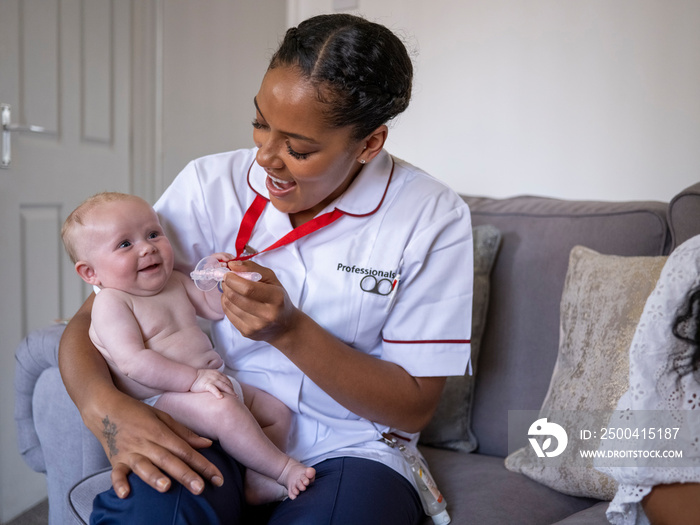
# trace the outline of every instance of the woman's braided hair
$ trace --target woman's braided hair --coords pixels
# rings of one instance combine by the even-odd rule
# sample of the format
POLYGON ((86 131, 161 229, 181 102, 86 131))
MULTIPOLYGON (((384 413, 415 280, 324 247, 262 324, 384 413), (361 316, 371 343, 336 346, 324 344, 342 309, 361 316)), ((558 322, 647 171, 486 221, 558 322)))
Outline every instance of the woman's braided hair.
POLYGON ((334 127, 352 126, 353 138, 359 140, 398 115, 408 107, 411 95, 413 70, 411 60, 405 47, 399 38, 384 26, 353 15, 343 14, 330 14, 313 17, 288 30, 280 46, 271 59, 269 69, 292 66, 298 68, 302 75, 316 86, 319 100, 327 105, 326 116, 330 125, 334 127))

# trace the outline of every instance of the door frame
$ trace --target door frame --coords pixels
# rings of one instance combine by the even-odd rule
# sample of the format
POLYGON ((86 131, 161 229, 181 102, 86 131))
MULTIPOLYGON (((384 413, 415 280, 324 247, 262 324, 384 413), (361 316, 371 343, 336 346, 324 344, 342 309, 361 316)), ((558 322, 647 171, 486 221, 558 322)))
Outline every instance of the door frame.
POLYGON ((153 204, 166 187, 162 167, 163 73, 163 0, 132 0, 132 50, 131 81, 131 172, 130 176, 131 191, 153 204))

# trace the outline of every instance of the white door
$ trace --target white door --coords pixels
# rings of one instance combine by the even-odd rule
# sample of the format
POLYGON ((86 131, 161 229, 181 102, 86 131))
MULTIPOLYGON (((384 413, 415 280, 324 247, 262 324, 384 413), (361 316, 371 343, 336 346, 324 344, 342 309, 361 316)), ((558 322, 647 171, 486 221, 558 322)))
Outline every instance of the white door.
POLYGON ((42 126, 48 133, 11 132, 11 163, 7 169, 0 169, 0 384, 0 522, 4 522, 45 496, 45 478, 30 471, 17 452, 13 411, 14 396, 13 391, 14 351, 21 338, 30 331, 71 315, 83 300, 86 292, 64 253, 59 236, 61 224, 67 215, 83 198, 102 190, 131 191, 129 157, 131 2, 127 0, 0 0, 0 102, 12 105, 12 124, 42 126))

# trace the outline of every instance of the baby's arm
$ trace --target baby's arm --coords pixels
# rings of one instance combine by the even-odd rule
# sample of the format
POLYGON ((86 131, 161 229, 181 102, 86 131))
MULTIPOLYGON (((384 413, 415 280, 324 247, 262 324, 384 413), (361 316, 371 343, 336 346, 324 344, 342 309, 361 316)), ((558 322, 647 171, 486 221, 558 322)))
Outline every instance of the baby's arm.
POLYGON ((199 370, 190 366, 170 359, 155 351, 145 347, 139 324, 134 315, 123 294, 105 288, 96 296, 92 312, 92 327, 97 338, 96 345, 105 351, 109 360, 125 375, 136 382, 154 389, 165 391, 187 392, 196 385, 204 391, 210 391, 219 397, 221 392, 215 387, 223 381, 213 381, 211 371, 225 377, 223 391, 229 391, 226 385, 228 378, 214 370, 199 370))

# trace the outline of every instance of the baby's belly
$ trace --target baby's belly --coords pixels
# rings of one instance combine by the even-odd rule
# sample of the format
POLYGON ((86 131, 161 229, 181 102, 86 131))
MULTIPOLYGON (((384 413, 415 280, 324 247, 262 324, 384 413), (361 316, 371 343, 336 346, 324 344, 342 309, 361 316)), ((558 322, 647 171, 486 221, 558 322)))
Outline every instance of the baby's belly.
POLYGON ((156 340, 147 341, 147 347, 159 352, 166 357, 175 361, 186 364, 198 369, 206 368, 211 369, 219 369, 223 364, 223 360, 213 348, 210 339, 197 326, 193 329, 181 330, 175 334, 156 340))
MULTIPOLYGON (((219 369, 223 364, 223 358, 213 349, 210 339, 198 328, 194 330, 181 330, 175 334, 157 339, 152 339, 146 342, 147 348, 157 352, 170 359, 190 366, 197 369, 219 369)), ((138 399, 143 399, 164 393, 159 389, 155 389, 134 381, 110 364, 112 375, 116 386, 124 392, 138 399)))

